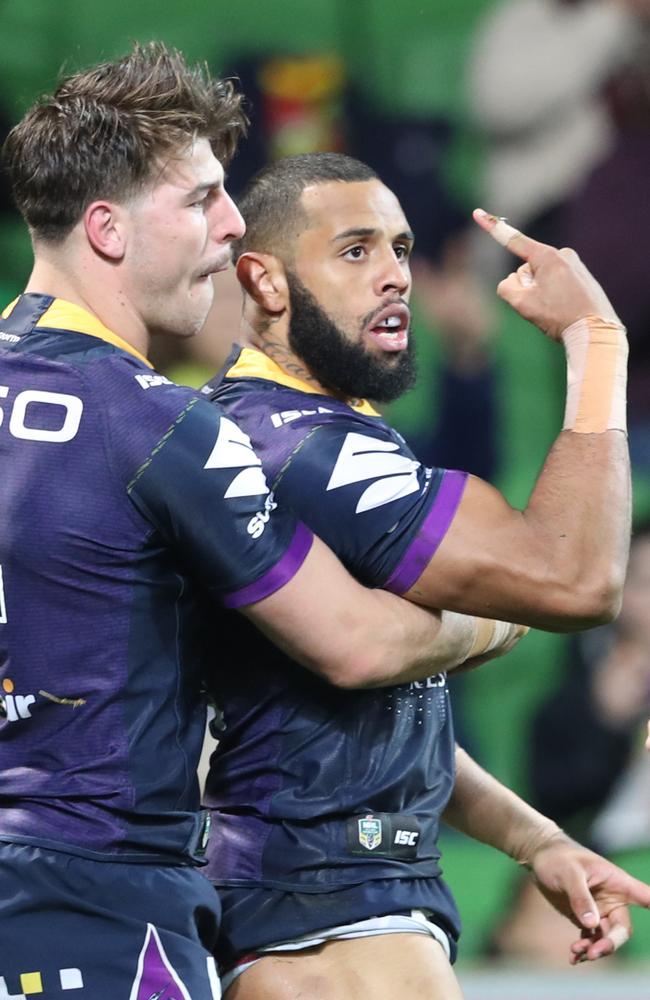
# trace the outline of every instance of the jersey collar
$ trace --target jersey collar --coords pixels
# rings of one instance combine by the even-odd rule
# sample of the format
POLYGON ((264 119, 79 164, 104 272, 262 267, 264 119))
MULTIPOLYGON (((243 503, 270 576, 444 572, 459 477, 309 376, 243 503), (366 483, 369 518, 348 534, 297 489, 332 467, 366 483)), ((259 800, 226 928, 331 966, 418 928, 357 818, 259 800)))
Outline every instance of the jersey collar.
MULTIPOLYGON (((133 346, 102 324, 100 320, 82 307, 59 298, 55 298, 47 309, 36 323, 34 328, 58 329, 85 334, 104 341, 134 356, 148 367, 153 368, 151 362, 133 346)), ((8 318, 19 299, 15 298, 2 313, 3 318, 8 318)))
MULTIPOLYGON (((327 392, 287 373, 277 363, 261 352, 255 349, 243 347, 235 363, 226 371, 226 378, 255 378, 267 380, 305 393, 329 396, 327 392)), ((356 412, 373 416, 379 415, 375 409, 365 400, 359 400, 347 404, 356 412)))

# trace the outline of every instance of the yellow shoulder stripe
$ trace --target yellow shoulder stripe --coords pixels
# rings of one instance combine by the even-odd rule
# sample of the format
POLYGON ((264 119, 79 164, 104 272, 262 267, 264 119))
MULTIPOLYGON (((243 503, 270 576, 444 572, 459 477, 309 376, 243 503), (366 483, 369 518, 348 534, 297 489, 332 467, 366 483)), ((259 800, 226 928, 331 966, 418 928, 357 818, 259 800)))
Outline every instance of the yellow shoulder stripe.
MULTIPOLYGON (((227 371, 226 377, 233 378, 255 377, 286 386, 302 392, 327 396, 326 392, 309 384, 305 381, 287 373, 274 361, 260 351, 244 347, 234 365, 227 371)), ((380 415, 366 400, 359 400, 348 404, 356 412, 374 416, 380 415)))
MULTIPOLYGON (((100 320, 78 305, 56 298, 36 324, 36 328, 47 327, 81 333, 92 336, 109 343, 129 353, 151 368, 153 367, 149 360, 134 347, 102 324, 100 320)), ((18 299, 14 299, 2 313, 3 318, 9 317, 18 299)))

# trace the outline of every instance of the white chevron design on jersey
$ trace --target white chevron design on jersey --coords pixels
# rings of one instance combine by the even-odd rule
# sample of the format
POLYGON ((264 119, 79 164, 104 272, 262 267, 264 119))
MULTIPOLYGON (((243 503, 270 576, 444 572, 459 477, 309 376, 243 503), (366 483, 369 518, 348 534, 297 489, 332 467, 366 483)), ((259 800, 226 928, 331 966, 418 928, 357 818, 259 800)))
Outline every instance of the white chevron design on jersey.
POLYGON ((234 479, 225 494, 225 498, 265 495, 270 492, 261 466, 261 462, 252 447, 250 439, 235 423, 225 417, 221 417, 217 439, 213 448, 205 464, 203 469, 220 468, 244 468, 234 479))
POLYGON ((363 493, 357 504, 356 514, 381 506, 418 491, 420 487, 417 474, 420 463, 401 454, 393 454, 399 449, 397 444, 357 433, 352 432, 347 434, 327 486, 327 491, 371 479, 375 480, 363 493))

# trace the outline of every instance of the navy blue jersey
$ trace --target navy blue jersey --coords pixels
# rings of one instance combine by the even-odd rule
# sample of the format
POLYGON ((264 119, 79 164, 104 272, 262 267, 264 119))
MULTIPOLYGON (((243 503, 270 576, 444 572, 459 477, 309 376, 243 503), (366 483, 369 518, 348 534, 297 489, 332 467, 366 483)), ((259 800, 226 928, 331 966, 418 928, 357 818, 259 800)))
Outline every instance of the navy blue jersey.
MULTIPOLYGON (((445 674, 389 689, 343 691, 309 675, 242 622, 236 631, 238 668, 225 677, 215 672, 211 685, 220 713, 219 746, 212 759, 205 801, 215 813, 208 871, 218 886, 256 885, 297 892, 319 892, 379 879, 429 879, 439 874, 437 839, 440 814, 448 801, 454 778, 454 736, 445 674)), ((231 414, 250 437, 278 496, 333 548, 355 575, 366 583, 403 593, 416 581, 451 523, 465 484, 465 474, 422 467, 396 432, 365 402, 353 407, 313 391, 258 352, 245 349, 232 355, 224 373, 202 391, 231 414)), ((441 888, 440 909, 450 910, 441 888)))
POLYGON ((200 676, 204 666, 203 604, 236 607, 267 596, 293 576, 310 546, 311 534, 290 515, 278 511, 250 441, 220 409, 154 372, 148 362, 81 308, 46 296, 25 294, 0 320, 0 609, 0 838, 143 859, 151 857, 190 861, 201 833, 196 770, 205 723, 200 676))

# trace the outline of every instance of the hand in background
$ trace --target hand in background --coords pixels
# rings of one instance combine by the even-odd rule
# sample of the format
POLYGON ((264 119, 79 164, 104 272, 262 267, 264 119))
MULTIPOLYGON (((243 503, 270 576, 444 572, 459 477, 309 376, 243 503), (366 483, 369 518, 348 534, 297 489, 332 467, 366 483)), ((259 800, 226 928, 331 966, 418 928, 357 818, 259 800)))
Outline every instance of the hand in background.
POLYGON ((562 832, 552 837, 537 849, 530 864, 538 888, 555 909, 574 923, 581 931, 581 937, 571 944, 569 962, 574 965, 583 961, 593 961, 613 953, 631 936, 632 928, 629 906, 634 905, 650 909, 650 886, 634 878, 606 859, 576 843, 562 832))

